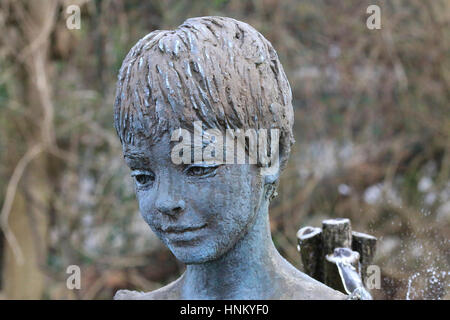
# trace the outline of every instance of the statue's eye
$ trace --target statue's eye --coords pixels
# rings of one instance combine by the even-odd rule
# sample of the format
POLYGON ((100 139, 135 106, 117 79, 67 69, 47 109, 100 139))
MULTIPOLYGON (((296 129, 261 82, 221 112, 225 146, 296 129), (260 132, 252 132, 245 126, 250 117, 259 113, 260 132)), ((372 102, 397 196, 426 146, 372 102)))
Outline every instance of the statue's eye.
POLYGON ((190 166, 186 169, 186 173, 191 176, 198 176, 205 177, 214 175, 218 166, 190 166))
POLYGON ((134 178, 138 186, 145 186, 151 184, 153 181, 154 183, 155 178, 153 174, 146 172, 133 172, 132 175, 134 178))

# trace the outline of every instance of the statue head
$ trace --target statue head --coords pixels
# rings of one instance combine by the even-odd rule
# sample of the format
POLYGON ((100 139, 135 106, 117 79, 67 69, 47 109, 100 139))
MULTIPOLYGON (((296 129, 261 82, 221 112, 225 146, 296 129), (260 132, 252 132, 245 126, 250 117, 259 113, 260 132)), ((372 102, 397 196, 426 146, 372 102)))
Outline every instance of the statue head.
POLYGON ((120 138, 126 163, 131 169, 140 210, 143 218, 178 259, 188 264, 201 263, 217 259, 230 250, 257 220, 261 208, 268 205, 274 195, 279 176, 286 164, 293 141, 293 117, 291 89, 276 52, 268 40, 248 24, 230 18, 216 17, 190 18, 174 30, 157 30, 145 36, 130 50, 123 63, 118 78, 114 113, 115 127, 120 138))

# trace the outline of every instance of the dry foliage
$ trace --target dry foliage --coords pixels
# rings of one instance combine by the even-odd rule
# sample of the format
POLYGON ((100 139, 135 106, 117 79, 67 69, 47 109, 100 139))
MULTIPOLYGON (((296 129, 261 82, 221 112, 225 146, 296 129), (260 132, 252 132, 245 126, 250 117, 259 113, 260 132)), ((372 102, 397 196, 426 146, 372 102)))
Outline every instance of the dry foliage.
POLYGON ((246 21, 266 36, 277 50, 292 87, 294 99, 296 144, 271 209, 272 230, 275 243, 286 258, 301 269, 295 236, 297 229, 306 225, 318 226, 323 218, 349 217, 355 230, 372 234, 379 238, 379 249, 375 262, 382 269, 382 288, 372 292, 376 298, 404 299, 411 281, 409 297, 415 299, 448 298, 450 218, 450 4, 447 0, 425 1, 329 1, 325 0, 201 1, 58 1, 33 2, 5 0, 0 3, 0 131, 0 203, 1 207, 0 270, 4 274, 0 286, 4 297, 29 297, 18 290, 14 278, 8 278, 8 265, 35 262, 30 274, 42 274, 43 283, 32 297, 80 299, 110 298, 118 288, 152 290, 176 278, 184 269, 150 232, 139 217, 131 179, 122 159, 120 145, 113 128, 112 109, 116 76, 124 55, 138 39, 154 29, 174 28, 190 16, 223 15, 246 21), (77 264, 82 268, 82 289, 73 291, 66 289, 66 266, 77 264), (81 5, 81 30, 67 30, 65 22, 68 2, 81 5), (382 30, 368 30, 366 9, 369 4, 380 4, 382 15, 382 30), (34 235, 27 240, 24 232, 15 232, 20 225, 34 235))

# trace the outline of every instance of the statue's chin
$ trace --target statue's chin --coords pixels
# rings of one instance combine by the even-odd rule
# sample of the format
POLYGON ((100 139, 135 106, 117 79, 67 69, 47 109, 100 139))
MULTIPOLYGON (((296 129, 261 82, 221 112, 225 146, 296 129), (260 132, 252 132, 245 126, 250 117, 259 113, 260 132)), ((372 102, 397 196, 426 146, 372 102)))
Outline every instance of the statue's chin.
POLYGON ((187 265, 192 264, 201 264, 215 260, 219 257, 215 254, 210 254, 191 252, 180 252, 180 250, 171 250, 174 255, 178 260, 187 265))
POLYGON ((229 237, 220 236, 222 237, 207 237, 195 244, 175 245, 165 238, 161 238, 166 245, 178 260, 186 264, 201 264, 217 260, 229 252, 243 236, 245 233, 246 229, 242 230, 233 230, 227 234, 229 237))
POLYGON ((200 264, 208 262, 217 259, 219 255, 215 249, 207 246, 198 245, 196 246, 176 247, 169 244, 168 243, 168 247, 177 259, 185 264, 200 264))
POLYGON ((189 257, 185 259, 182 259, 177 257, 178 261, 179 260, 186 265, 195 265, 202 264, 215 260, 215 259, 197 258, 189 257))

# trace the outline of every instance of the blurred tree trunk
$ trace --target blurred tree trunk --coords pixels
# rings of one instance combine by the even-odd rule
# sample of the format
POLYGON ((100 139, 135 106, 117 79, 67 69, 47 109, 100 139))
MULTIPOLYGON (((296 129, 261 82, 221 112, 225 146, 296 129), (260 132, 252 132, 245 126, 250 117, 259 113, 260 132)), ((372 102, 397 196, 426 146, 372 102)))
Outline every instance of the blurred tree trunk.
MULTIPOLYGON (((46 1, 11 1, 9 5, 18 30, 19 38, 11 45, 15 46, 16 58, 21 70, 18 75, 22 87, 19 91, 24 94, 18 99, 26 111, 25 117, 21 119, 21 126, 28 150, 38 146, 43 152, 38 152, 28 161, 15 193, 9 215, 7 226, 17 241, 16 252, 9 241, 5 243, 5 247, 3 271, 3 291, 6 299, 39 299, 43 297, 45 282, 45 276, 41 267, 46 264, 47 256, 47 239, 49 216, 49 205, 52 187, 49 175, 48 158, 48 150, 55 146, 55 141, 53 131, 53 110, 49 78, 48 52, 50 41, 50 33, 53 28, 58 7, 56 0, 46 1), (17 255, 17 247, 21 254, 17 255)), ((8 150, 15 150, 17 141, 11 140, 8 150)), ((15 163, 20 162, 15 158, 15 163)))
POLYGON ((22 181, 24 188, 19 189, 16 194, 10 216, 9 223, 10 228, 16 237, 18 245, 23 255, 23 262, 18 261, 10 247, 6 244, 5 249, 4 269, 3 273, 4 293, 7 299, 41 299, 44 287, 44 275, 40 267, 46 261, 46 238, 48 226, 48 218, 45 208, 40 206, 46 204, 49 196, 49 191, 48 182, 46 178, 45 164, 46 160, 44 155, 33 161, 28 167, 26 175, 22 181), (33 200, 30 201, 25 194, 31 190, 33 193, 33 200))

